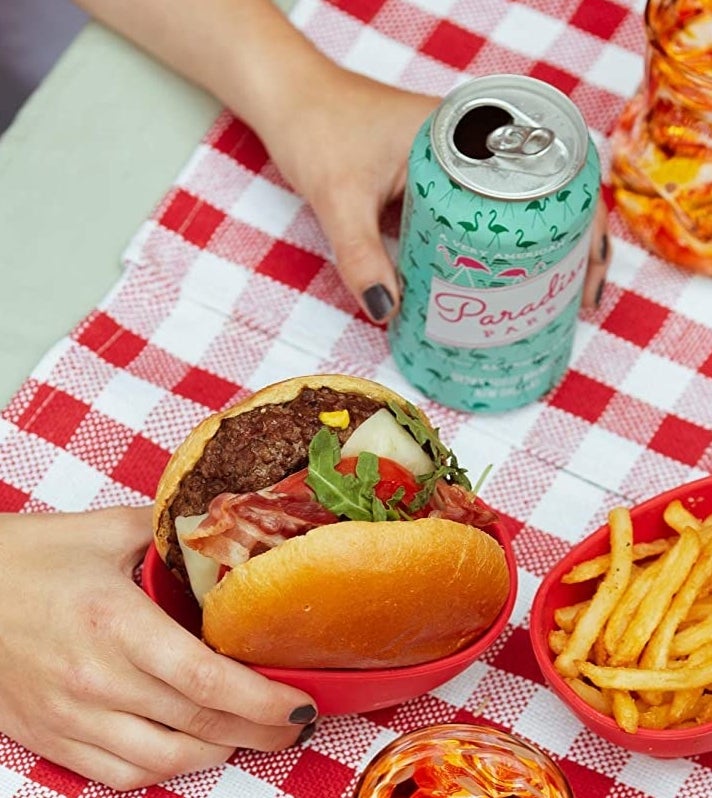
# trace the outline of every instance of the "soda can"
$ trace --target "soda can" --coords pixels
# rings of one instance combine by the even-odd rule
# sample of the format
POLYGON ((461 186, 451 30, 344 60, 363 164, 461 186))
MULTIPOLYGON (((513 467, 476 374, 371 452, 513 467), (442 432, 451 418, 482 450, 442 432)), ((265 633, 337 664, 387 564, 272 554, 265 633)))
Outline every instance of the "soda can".
POLYGON ((451 92, 419 130, 409 157, 397 265, 403 288, 401 310, 387 330, 393 358, 405 377, 424 394, 445 405, 468 411, 503 411, 530 403, 549 391, 562 378, 570 359, 588 257, 592 223, 600 189, 600 161, 582 115, 568 97, 549 84, 526 76, 499 74, 469 80, 451 92))

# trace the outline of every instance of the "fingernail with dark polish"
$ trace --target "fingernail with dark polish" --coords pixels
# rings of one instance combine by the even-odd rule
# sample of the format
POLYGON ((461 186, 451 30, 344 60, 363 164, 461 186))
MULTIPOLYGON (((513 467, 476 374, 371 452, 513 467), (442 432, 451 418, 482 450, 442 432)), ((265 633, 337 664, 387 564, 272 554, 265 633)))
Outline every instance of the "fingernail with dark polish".
POLYGON ((381 284, 376 284, 367 289, 362 295, 365 304, 369 313, 374 320, 379 321, 385 318, 394 306, 394 302, 392 297, 388 290, 381 284))
POLYGON ((316 708, 312 705, 303 705, 293 710, 289 717, 289 722, 295 724, 308 724, 315 720, 317 713, 316 708))
POLYGON ((601 238, 600 245, 599 256, 600 262, 605 262, 608 256, 609 242, 608 237, 605 233, 601 238))
POLYGON ((309 740, 313 735, 316 730, 316 723, 310 723, 303 728, 296 741, 294 745, 299 745, 303 744, 309 740))
POLYGON ((595 297, 594 302, 595 300, 595 306, 596 308, 600 307, 601 302, 605 286, 605 280, 601 280, 596 291, 595 297))

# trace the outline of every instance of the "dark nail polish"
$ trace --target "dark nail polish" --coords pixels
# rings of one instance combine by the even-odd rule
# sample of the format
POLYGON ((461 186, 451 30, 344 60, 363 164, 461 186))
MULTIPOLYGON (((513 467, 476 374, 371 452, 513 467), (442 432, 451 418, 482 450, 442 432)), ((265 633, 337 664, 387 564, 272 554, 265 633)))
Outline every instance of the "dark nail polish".
POLYGON ((605 262, 608 256, 609 242, 608 235, 604 234, 601 239, 600 243, 599 258, 601 262, 605 262))
POLYGON ((595 306, 596 308, 600 307, 601 302, 605 286, 605 280, 601 280, 596 291, 595 297, 594 302, 595 300, 595 306))
POLYGON ((313 735, 316 730, 316 723, 310 723, 303 728, 298 737, 294 745, 299 745, 303 744, 309 740, 313 735))
POLYGON ((289 722, 295 724, 307 724, 313 722, 317 715, 317 709, 312 705, 303 705, 293 710, 289 717, 289 722))
POLYGON ((394 306, 393 298, 386 288, 381 284, 376 284, 367 289, 362 296, 369 313, 374 320, 379 321, 385 318, 394 306))

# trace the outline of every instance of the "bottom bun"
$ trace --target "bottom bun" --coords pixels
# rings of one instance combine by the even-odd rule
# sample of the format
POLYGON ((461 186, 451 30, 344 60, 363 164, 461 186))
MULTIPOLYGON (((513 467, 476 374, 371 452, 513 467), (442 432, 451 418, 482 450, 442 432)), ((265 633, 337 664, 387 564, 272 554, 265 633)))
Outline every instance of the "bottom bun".
POLYGON ((320 527, 253 558, 231 571, 206 597, 203 612, 203 638, 215 650, 246 663, 274 667, 359 668, 392 667, 426 662, 450 654, 475 640, 491 625, 505 602, 509 588, 509 574, 504 553, 498 542, 482 530, 447 520, 430 518, 415 521, 367 522, 348 521, 320 527))

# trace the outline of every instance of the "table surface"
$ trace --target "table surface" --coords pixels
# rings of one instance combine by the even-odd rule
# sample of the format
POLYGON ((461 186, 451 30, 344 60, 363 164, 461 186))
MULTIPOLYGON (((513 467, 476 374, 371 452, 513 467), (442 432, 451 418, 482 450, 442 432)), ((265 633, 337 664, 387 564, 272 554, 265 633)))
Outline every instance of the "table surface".
MULTIPOLYGON (((6 403, 47 350, 64 335, 103 297, 121 274, 121 254, 139 225, 150 213, 221 109, 214 99, 99 24, 91 22, 79 34, 0 138, 0 271, 3 283, 0 305, 0 406, 6 403)), ((283 10, 289 10, 295 0, 274 0, 283 10)))
MULTIPOLYGON (((570 367, 560 385, 543 399, 511 413, 476 416, 455 412, 421 396, 394 368, 384 331, 366 322, 329 264, 329 249, 309 208, 291 192, 252 133, 214 102, 93 24, 84 31, 0 143, 0 205, 0 263, 4 286, 14 284, 17 300, 3 292, 2 344, 7 402, 0 415, 0 511, 74 510, 149 502, 171 452, 205 415, 270 382, 296 374, 342 371, 380 380, 422 406, 473 475, 493 464, 481 495, 508 523, 518 564, 519 595, 509 625, 494 647, 460 676, 409 703, 360 716, 325 717, 308 745, 272 755, 240 751, 224 767, 178 779, 146 792, 147 798, 346 797, 369 758, 399 733, 428 722, 483 720, 512 730, 555 755, 581 798, 707 798, 712 792, 712 755, 657 761, 607 743, 582 726, 544 684, 528 642, 529 610, 538 585, 557 560, 604 522, 611 507, 635 502, 712 472, 712 281, 684 273, 642 251, 614 215, 612 224, 614 258, 600 309, 580 313, 570 367)), ((444 94, 467 72, 516 71, 548 79, 566 90, 583 111, 606 166, 610 155, 606 135, 642 73, 641 3, 622 0, 526 0, 470 4, 461 0, 299 0, 292 17, 328 54, 362 71, 414 88, 444 94)), ((0 735, 0 798, 112 794, 44 761, 0 735)))

